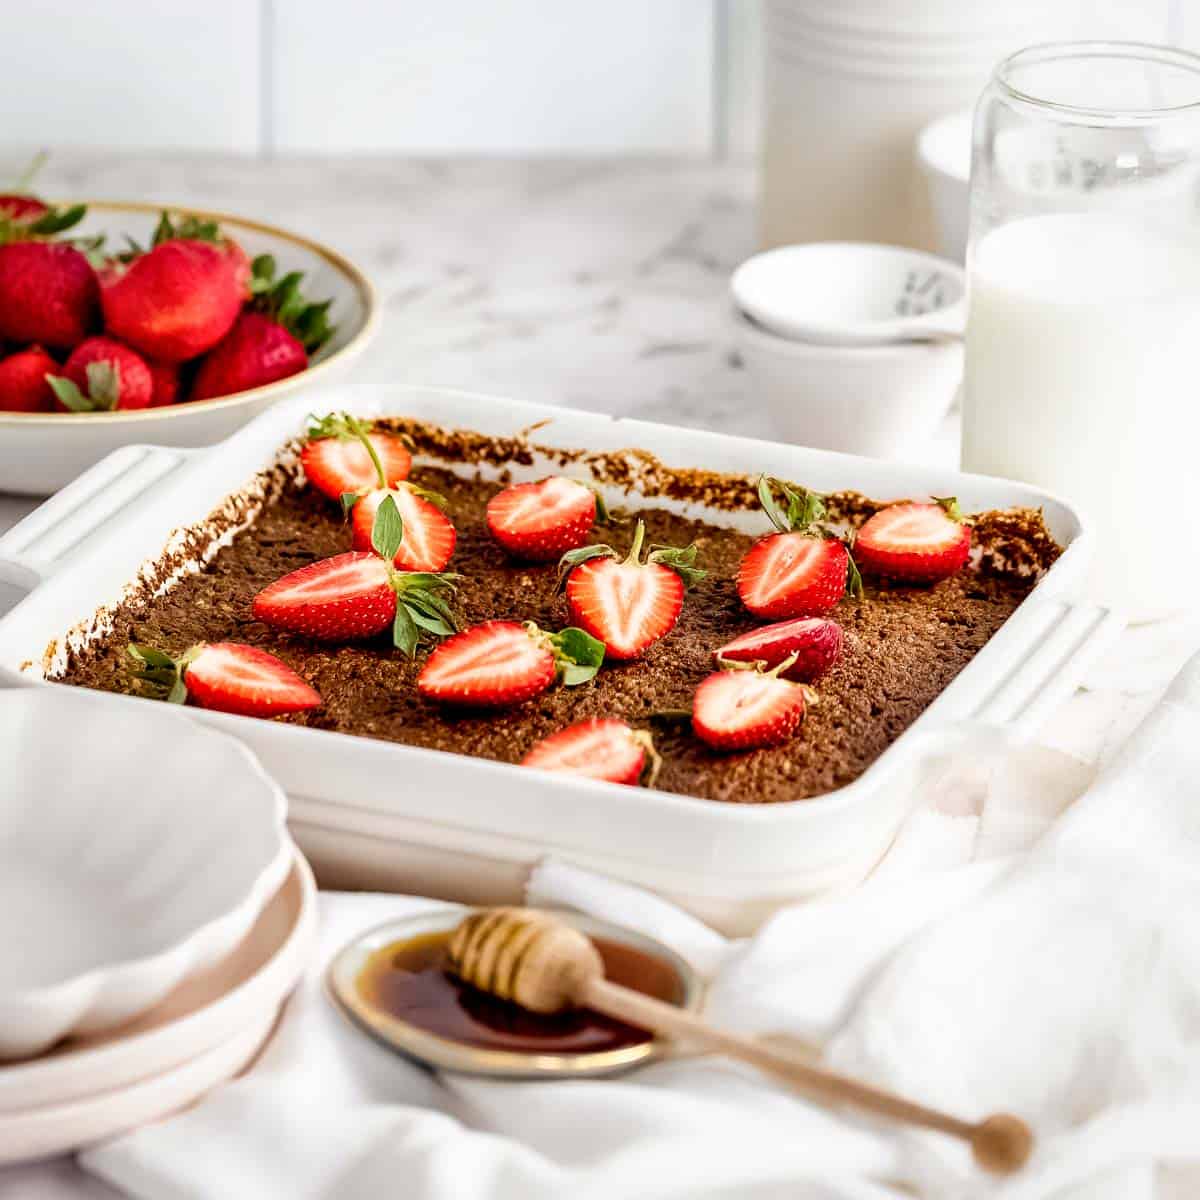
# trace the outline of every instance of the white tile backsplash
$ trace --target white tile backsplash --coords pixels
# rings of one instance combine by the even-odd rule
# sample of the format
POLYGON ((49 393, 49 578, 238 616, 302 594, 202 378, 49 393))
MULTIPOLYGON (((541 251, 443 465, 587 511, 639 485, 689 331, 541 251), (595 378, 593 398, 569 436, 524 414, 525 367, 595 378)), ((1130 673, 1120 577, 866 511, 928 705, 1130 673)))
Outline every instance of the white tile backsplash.
POLYGON ((722 122, 721 149, 727 156, 735 158, 752 158, 759 152, 763 79, 763 21, 761 0, 722 0, 726 7, 722 44, 718 51, 724 60, 720 63, 718 83, 722 90, 722 103, 716 119, 722 122))
MULTIPOLYGON (((761 102, 762 0, 437 0, 207 0, 202 11, 171 0, 110 0, 90 7, 77 0, 28 0, 5 4, 0 50, 0 145, 314 153, 547 154, 661 153, 750 157, 757 151, 761 102)), ((1174 40, 1200 52, 1200 0, 1052 0, 1079 12, 1079 37, 1174 40)))
POLYGON ((159 0, 108 0, 96 6, 76 0, 35 0, 0 5, 4 25, 0 37, 0 143, 17 147, 100 146, 124 149, 215 150, 256 153, 260 144, 260 10, 257 0, 204 0, 203 7, 159 0))
POLYGON ((669 152, 707 155, 712 139, 713 5, 695 0, 553 0, 440 0, 435 4, 337 0, 335 21, 327 0, 292 0, 275 5, 271 126, 276 150, 305 152, 386 151, 429 153, 544 153, 669 152))

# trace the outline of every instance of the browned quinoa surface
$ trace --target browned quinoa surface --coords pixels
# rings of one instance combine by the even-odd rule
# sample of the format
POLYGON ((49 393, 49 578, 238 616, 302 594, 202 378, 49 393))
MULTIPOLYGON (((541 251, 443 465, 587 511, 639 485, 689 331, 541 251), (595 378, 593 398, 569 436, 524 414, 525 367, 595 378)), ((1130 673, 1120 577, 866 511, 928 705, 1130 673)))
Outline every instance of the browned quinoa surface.
MULTIPOLYGON (((695 685, 712 669, 713 650, 759 623, 740 606, 733 582, 739 560, 753 541, 750 536, 637 504, 652 542, 684 546, 695 539, 710 576, 687 594, 678 626, 637 662, 606 666, 592 684, 554 690, 511 711, 454 714, 419 698, 414 683, 426 652, 409 662, 385 638, 357 645, 329 646, 273 630, 252 618, 251 600, 265 585, 306 564, 350 549, 350 532, 334 502, 289 481, 255 521, 198 573, 187 576, 161 596, 133 597, 113 613, 113 629, 70 654, 62 680, 109 691, 130 691, 128 642, 146 643, 177 654, 198 641, 239 641, 269 649, 303 675, 325 699, 321 709, 281 721, 514 762, 539 738, 590 716, 616 717, 652 730, 664 761, 657 786, 670 791, 723 801, 764 803, 812 797, 853 781, 909 726, 1007 619, 1032 586, 1032 577, 991 569, 1002 560, 1036 559, 1044 567, 1056 552, 1034 514, 987 514, 979 526, 1013 538, 1006 554, 991 549, 982 564, 931 588, 888 587, 868 580, 866 601, 843 600, 835 614, 846 630, 843 659, 818 684, 819 699, 797 737, 780 747, 730 755, 710 753, 682 724, 652 720, 655 712, 688 708, 695 685)), ((555 567, 513 564, 491 540, 484 524, 485 503, 502 485, 423 467, 412 479, 445 495, 460 538, 451 568, 465 575, 457 600, 463 627, 488 619, 533 620, 551 630, 568 623, 565 601, 555 588, 555 567)), ((857 523, 878 505, 846 493, 838 513, 857 523)), ((632 536, 633 523, 629 519, 596 535, 624 552, 632 536)), ((730 493, 749 500, 744 481, 730 493)))

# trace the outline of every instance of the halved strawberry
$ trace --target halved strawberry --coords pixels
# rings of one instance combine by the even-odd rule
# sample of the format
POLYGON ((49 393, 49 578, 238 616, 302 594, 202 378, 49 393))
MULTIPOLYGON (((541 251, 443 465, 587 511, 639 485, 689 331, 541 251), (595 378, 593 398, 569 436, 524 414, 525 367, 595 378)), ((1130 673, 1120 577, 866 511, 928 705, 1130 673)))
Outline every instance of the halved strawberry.
POLYGON ((309 483, 331 499, 339 500, 348 495, 360 495, 375 488, 387 488, 407 478, 412 466, 411 453, 399 435, 374 430, 372 422, 358 419, 346 413, 329 415, 310 424, 307 443, 301 453, 301 461, 309 483))
POLYGON ((936 498, 934 503, 899 503, 883 509, 870 518, 859 530, 854 543, 855 556, 866 571, 905 582, 930 583, 949 578, 964 566, 969 556, 971 544, 971 527, 965 524, 955 498, 936 498))
POLYGON ((396 597, 390 585, 391 567, 373 553, 351 552, 318 561, 290 573, 271 584, 256 595, 253 602, 253 616, 267 625, 322 640, 343 641, 372 637, 383 631, 395 619, 396 597))
POLYGON ((151 647, 130 644, 128 653, 138 663, 137 682, 141 694, 180 703, 190 700, 206 709, 254 717, 269 717, 314 709, 322 703, 321 696, 295 672, 274 656, 258 648, 236 643, 201 644, 194 646, 177 659, 151 647))
POLYGON ((705 577, 706 572, 694 565, 698 549, 693 545, 683 549, 652 546, 645 562, 640 561, 646 526, 639 519, 629 555, 622 561, 615 550, 606 545, 590 546, 568 552, 560 561, 566 576, 566 595, 572 621, 605 644, 608 656, 619 661, 636 658, 673 628, 681 612, 685 588, 705 577))
POLYGON ((403 481, 392 490, 371 490, 354 504, 352 518, 354 549, 370 550, 375 519, 381 503, 389 494, 393 499, 403 523, 403 537, 393 563, 400 570, 438 572, 443 570, 453 555, 457 536, 455 527, 430 497, 441 500, 433 494, 403 481))
POLYGON ((790 667, 793 661, 791 657, 769 672, 737 669, 719 671, 705 678, 696 689, 693 704, 692 725, 694 733, 712 748, 724 751, 740 750, 777 745, 792 737, 803 719, 806 708, 806 690, 804 685, 790 682, 781 677, 790 667))
POLYGON ((421 696, 444 703, 474 707, 501 707, 519 704, 547 690, 558 676, 567 687, 593 679, 604 658, 604 646, 580 629, 568 628, 556 634, 546 633, 530 622, 524 625, 503 621, 489 621, 471 628, 442 643, 430 655, 416 682, 421 696))
POLYGON ((508 553, 518 558, 531 561, 554 561, 567 551, 585 545, 592 525, 606 520, 603 504, 592 490, 578 481, 559 476, 532 483, 521 483, 506 488, 492 497, 487 506, 486 520, 490 534, 508 553))
POLYGON ((457 575, 398 571, 392 566, 404 532, 393 498, 385 497, 377 512, 373 537, 374 553, 351 552, 313 563, 275 581, 256 596, 252 604, 255 618, 271 626, 320 640, 343 641, 373 637, 391 625, 394 645, 411 657, 423 637, 447 637, 455 632, 455 618, 444 595, 454 591, 457 575))
POLYGON ((735 638, 718 649, 714 655, 718 666, 728 662, 761 663, 771 669, 790 657, 795 659, 784 678, 810 683, 831 667, 841 655, 843 632, 839 623, 826 618, 810 617, 781 622, 761 627, 735 638))
POLYGON ((817 615, 830 611, 847 592, 861 594, 861 581, 845 546, 821 523, 826 513, 822 499, 813 492, 796 492, 785 484, 779 484, 787 506, 783 509, 774 498, 773 481, 764 475, 759 481, 758 492, 763 508, 778 531, 759 540, 743 558, 737 575, 737 590, 745 607, 757 616, 772 619, 817 615))
POLYGON ((652 774, 660 762, 648 732, 634 730, 624 722, 610 719, 593 719, 572 725, 537 742, 523 758, 519 765, 622 784, 637 784, 650 764, 652 774))

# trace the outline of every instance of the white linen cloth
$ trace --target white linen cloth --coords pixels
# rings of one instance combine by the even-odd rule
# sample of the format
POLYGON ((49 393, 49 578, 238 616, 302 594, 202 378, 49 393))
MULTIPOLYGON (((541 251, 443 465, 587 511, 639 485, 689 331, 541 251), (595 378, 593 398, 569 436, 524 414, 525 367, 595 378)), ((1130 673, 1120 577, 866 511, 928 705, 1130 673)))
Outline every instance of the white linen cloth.
POLYGON ((1180 1200, 1200 1193, 1200 665, 1194 661, 1100 776, 1060 753, 1030 748, 990 766, 951 764, 874 876, 855 892, 785 909, 746 942, 729 942, 672 906, 639 890, 550 861, 533 872, 530 904, 567 904, 644 930, 677 948, 711 979, 710 1019, 735 1028, 822 1041, 832 1065, 969 1118, 1005 1109, 1030 1119, 1040 1139, 1031 1165, 1010 1180, 982 1176, 955 1141, 822 1109, 723 1059, 677 1057, 606 1082, 510 1083, 430 1074, 353 1032, 322 994, 320 975, 334 950, 360 929, 430 903, 391 895, 323 895, 321 951, 255 1070, 184 1113, 84 1154, 82 1165, 136 1197, 277 1200, 545 1200, 568 1197, 776 1200, 890 1200, 907 1195, 1026 1200, 1180 1200))

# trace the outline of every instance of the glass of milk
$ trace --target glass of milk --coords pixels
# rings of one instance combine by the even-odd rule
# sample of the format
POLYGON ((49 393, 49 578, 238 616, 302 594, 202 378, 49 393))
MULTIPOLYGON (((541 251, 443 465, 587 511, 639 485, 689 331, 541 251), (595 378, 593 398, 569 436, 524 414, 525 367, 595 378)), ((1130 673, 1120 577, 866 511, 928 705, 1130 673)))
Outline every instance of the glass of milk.
POLYGON ((1194 511, 1200 475, 1200 57, 1163 47, 1115 43, 1072 43, 1032 47, 1003 61, 981 99, 975 118, 968 256, 968 319, 963 397, 963 468, 1023 480, 1057 493, 1078 507, 1099 536, 1089 598, 1121 606, 1135 619, 1148 620, 1200 604, 1200 520, 1194 511))

